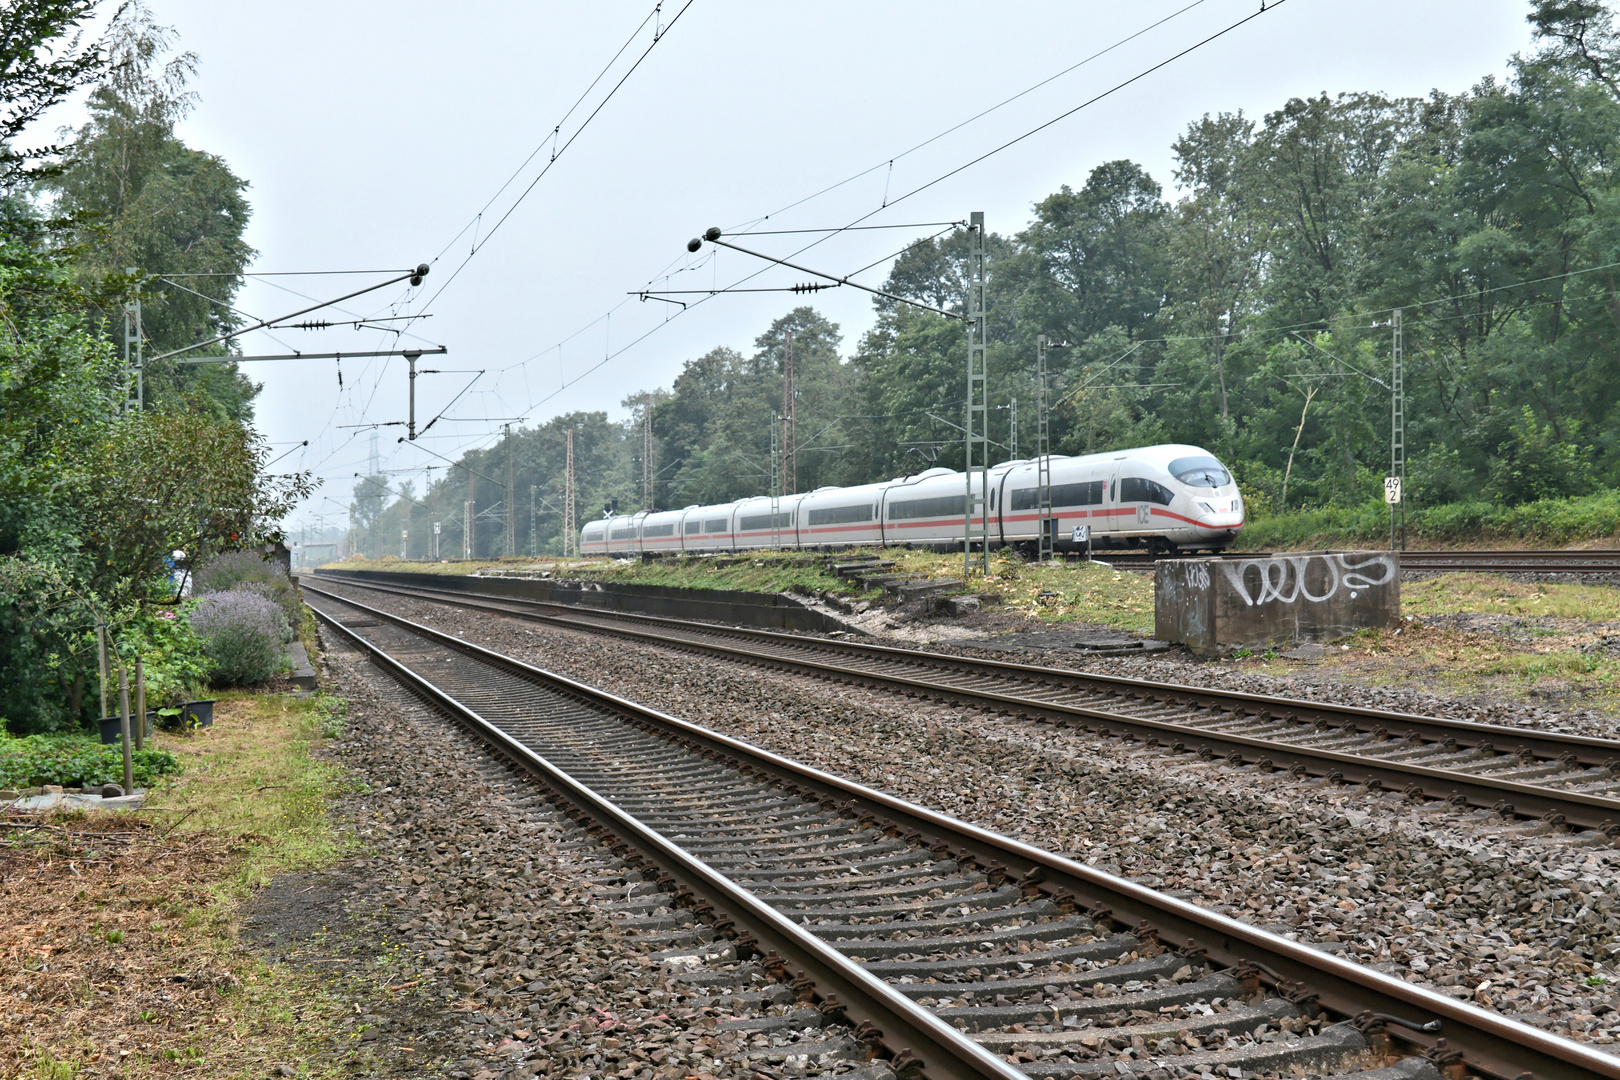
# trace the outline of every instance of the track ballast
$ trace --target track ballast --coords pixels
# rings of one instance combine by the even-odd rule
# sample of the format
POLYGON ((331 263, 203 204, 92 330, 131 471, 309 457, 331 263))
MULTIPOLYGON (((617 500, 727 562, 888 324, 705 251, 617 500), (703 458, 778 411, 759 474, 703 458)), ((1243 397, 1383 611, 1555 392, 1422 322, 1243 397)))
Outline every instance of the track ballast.
POLYGON ((537 774, 558 801, 644 871, 620 908, 624 927, 666 945, 666 955, 733 949, 736 965, 692 977, 717 983, 708 990, 758 993, 758 978, 787 979, 800 1003, 788 1023, 820 1023, 842 1032, 850 1054, 882 1049, 897 1069, 927 1076, 1101 1076, 1173 1067, 1179 1074, 1375 1073, 1380 1077, 1460 1074, 1620 1077, 1620 1061, 1058 857, 936 814, 355 603, 328 598, 311 604, 413 690, 473 728, 510 760, 537 774), (684 904, 705 921, 708 930, 684 931, 669 912, 684 904))

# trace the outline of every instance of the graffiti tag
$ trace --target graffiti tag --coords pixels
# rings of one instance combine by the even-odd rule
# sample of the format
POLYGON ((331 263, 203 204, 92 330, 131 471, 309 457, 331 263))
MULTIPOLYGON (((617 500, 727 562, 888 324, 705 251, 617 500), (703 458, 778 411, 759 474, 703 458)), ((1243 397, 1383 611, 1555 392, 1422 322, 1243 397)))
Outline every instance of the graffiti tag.
POLYGON ((1229 582, 1250 607, 1273 601, 1291 605, 1301 599, 1319 603, 1332 598, 1342 588, 1350 589, 1352 598, 1362 590, 1387 584, 1395 578, 1397 571, 1395 560, 1386 555, 1373 555, 1352 563, 1353 556, 1341 554, 1311 554, 1299 556, 1282 556, 1222 563, 1222 568, 1229 582), (1307 583, 1307 571, 1318 559, 1324 568, 1320 593, 1313 593, 1307 583), (1257 580, 1258 592, 1250 592, 1250 570, 1257 580))

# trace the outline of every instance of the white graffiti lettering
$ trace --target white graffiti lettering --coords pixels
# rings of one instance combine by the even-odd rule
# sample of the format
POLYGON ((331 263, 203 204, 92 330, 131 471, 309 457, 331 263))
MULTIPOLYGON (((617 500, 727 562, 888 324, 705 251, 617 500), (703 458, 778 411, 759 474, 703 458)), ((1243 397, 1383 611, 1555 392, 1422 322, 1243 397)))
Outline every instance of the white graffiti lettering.
POLYGON ((1289 605, 1301 599, 1317 604, 1333 597, 1341 587, 1350 589, 1353 598, 1362 590, 1390 583, 1397 574, 1396 562, 1390 556, 1377 554, 1352 563, 1353 556, 1342 554, 1311 554, 1222 562, 1222 568, 1228 581, 1249 607, 1274 601, 1289 605), (1313 593, 1307 585, 1307 572, 1314 560, 1321 560, 1325 570, 1323 590, 1320 594, 1313 593), (1249 582, 1251 568, 1256 573, 1258 593, 1251 592, 1249 582))

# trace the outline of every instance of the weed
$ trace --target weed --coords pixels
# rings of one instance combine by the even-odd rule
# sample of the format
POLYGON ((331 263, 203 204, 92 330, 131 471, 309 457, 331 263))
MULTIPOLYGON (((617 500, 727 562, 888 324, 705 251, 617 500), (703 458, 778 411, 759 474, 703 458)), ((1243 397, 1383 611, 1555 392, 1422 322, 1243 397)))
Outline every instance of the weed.
MULTIPOLYGON (((46 784, 96 787, 105 783, 123 781, 122 749, 115 745, 104 745, 84 735, 57 736, 37 735, 12 739, 0 731, 0 787, 12 788, 46 784)), ((171 752, 149 747, 132 753, 134 779, 138 785, 148 785, 157 777, 175 772, 181 765, 171 752)))
POLYGON ((104 934, 104 940, 110 944, 121 944, 124 939, 124 931, 121 929, 115 929, 104 934))
POLYGON ((80 1068, 77 1063, 58 1059, 47 1052, 41 1055, 34 1063, 34 1076, 39 1080, 74 1080, 79 1076, 80 1068))
POLYGON ((1590 975, 1585 980, 1586 985, 1594 987, 1599 987, 1607 985, 1609 980, 1601 975, 1590 975))
POLYGON ((348 705, 347 699, 321 693, 314 698, 314 706, 321 736, 328 739, 340 739, 346 730, 348 705))

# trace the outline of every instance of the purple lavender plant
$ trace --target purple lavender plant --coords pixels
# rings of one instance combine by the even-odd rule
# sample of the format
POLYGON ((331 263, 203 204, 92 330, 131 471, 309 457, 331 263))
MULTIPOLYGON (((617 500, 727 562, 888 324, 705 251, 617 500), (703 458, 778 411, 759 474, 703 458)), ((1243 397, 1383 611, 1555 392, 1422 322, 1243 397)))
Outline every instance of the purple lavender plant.
POLYGON ((193 591, 197 596, 242 589, 255 592, 277 603, 288 621, 290 628, 296 628, 302 618, 302 599, 293 583, 280 566, 251 551, 233 551, 217 555, 198 568, 193 578, 193 591))
POLYGON ((286 619, 278 605, 266 597, 244 590, 236 589, 207 595, 200 600, 188 617, 192 628, 204 640, 206 652, 213 663, 215 681, 238 685, 263 683, 279 668, 283 654, 282 645, 289 635, 286 619))

